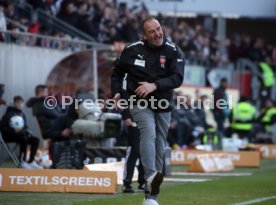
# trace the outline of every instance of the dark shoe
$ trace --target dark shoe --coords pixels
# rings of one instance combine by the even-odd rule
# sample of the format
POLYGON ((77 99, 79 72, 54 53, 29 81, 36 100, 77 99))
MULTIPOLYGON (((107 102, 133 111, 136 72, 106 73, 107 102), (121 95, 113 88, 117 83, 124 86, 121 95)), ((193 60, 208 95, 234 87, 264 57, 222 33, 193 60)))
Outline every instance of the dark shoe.
POLYGON ((124 185, 122 189, 123 193, 134 193, 134 191, 130 185, 124 185))
POLYGON ((147 187, 150 193, 150 195, 155 195, 159 194, 160 188, 161 183, 162 185, 163 179, 163 174, 160 172, 156 171, 154 174, 147 179, 147 187))

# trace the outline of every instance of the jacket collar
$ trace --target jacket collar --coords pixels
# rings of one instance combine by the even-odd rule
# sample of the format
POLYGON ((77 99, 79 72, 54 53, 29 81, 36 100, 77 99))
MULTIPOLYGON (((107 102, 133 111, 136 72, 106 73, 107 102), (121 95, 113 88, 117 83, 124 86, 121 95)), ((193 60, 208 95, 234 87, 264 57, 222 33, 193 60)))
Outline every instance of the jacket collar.
POLYGON ((157 47, 155 46, 149 45, 149 43, 145 40, 141 40, 145 43, 144 44, 146 47, 147 48, 151 50, 160 50, 165 47, 165 46, 167 39, 164 37, 162 45, 157 47))

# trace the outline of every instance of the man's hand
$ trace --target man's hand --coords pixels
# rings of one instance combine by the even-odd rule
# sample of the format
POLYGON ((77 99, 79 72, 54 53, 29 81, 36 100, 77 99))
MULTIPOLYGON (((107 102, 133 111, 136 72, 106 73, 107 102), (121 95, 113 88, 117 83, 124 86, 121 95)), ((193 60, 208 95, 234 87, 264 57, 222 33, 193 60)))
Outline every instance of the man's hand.
POLYGON ((131 118, 126 118, 128 119, 124 120, 124 124, 127 126, 132 126, 133 120, 132 122, 131 118))
POLYGON ((61 134, 63 137, 69 137, 71 134, 71 130, 68 128, 67 128, 63 130, 61 134))
POLYGON ((120 100, 121 96, 121 94, 120 93, 116 93, 114 97, 113 98, 113 99, 115 102, 114 101, 116 109, 119 110, 120 110, 120 105, 118 105, 118 101, 120 100))
POLYGON ((113 96, 113 100, 118 101, 121 97, 120 93, 116 93, 114 97, 113 96))
POLYGON ((169 128, 172 129, 176 129, 176 124, 174 123, 170 123, 169 128))
POLYGON ((140 86, 135 90, 135 92, 139 97, 143 97, 143 98, 147 96, 147 95, 151 93, 157 89, 157 86, 153 83, 143 82, 139 82, 140 86))

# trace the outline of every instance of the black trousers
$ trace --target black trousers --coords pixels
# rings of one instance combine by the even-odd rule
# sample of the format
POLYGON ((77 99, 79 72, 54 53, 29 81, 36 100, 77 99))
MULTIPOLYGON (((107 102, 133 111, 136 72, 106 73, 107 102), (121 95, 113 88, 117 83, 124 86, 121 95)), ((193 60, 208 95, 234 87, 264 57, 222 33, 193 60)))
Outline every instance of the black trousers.
POLYGON ((26 161, 27 150, 27 146, 29 145, 31 146, 30 148, 31 150, 30 155, 29 162, 33 162, 39 145, 39 139, 33 136, 29 133, 25 133, 19 132, 21 133, 2 133, 3 135, 4 141, 8 143, 11 142, 12 142, 16 143, 20 145, 20 155, 19 157, 20 161, 26 161))
POLYGON ((128 141, 129 145, 127 150, 126 159, 126 165, 125 167, 123 180, 125 185, 130 185, 132 181, 133 176, 135 167, 136 165, 137 159, 139 159, 138 172, 138 182, 141 186, 142 185, 145 183, 144 178, 144 171, 140 158, 140 148, 139 131, 137 127, 128 126, 128 141))

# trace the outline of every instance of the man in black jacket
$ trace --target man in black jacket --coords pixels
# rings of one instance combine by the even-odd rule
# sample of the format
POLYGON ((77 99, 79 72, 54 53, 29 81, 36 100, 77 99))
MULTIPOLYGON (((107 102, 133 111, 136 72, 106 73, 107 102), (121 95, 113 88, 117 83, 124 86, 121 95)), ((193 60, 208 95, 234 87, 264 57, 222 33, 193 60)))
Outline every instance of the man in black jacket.
POLYGON ((226 91, 228 84, 228 82, 226 78, 222 78, 220 81, 219 87, 218 87, 215 89, 214 90, 213 97, 214 95, 214 103, 213 101, 214 109, 212 110, 213 112, 214 118, 217 124, 217 129, 223 136, 224 134, 225 129, 224 125, 225 121, 228 116, 227 110, 228 111, 229 111, 228 106, 228 99, 226 91))
POLYGON ((140 151, 141 159, 145 172, 145 179, 146 183, 145 190, 145 199, 142 205, 156 205, 160 186, 163 180, 162 169, 163 169, 164 155, 168 130, 170 122, 170 112, 171 108, 170 103, 172 99, 172 93, 173 89, 178 87, 183 83, 184 63, 180 50, 174 45, 167 41, 164 37, 162 29, 157 19, 153 17, 147 17, 141 24, 143 36, 143 40, 127 45, 123 51, 120 57, 115 63, 115 68, 112 75, 112 93, 114 100, 119 101, 122 95, 123 91, 122 83, 126 73, 127 75, 127 85, 126 92, 128 95, 127 99, 129 104, 129 109, 132 119, 137 125, 140 132, 140 151))
POLYGON ((24 99, 20 96, 15 96, 13 100, 13 106, 9 106, 6 111, 3 117, 2 116, 1 124, 0 128, 5 142, 14 142, 20 144, 20 167, 25 168, 32 169, 30 168, 39 169, 43 168, 34 161, 35 155, 37 151, 39 143, 39 139, 33 136, 28 130, 28 128, 25 115, 22 111, 24 104, 24 99), (27 163, 27 147, 29 143, 31 145, 31 149, 29 161, 27 163))
POLYGON ((44 85, 37 85, 35 89, 35 92, 36 96, 31 98, 27 101, 27 107, 31 107, 33 115, 37 118, 39 125, 41 130, 42 136, 45 139, 52 138, 51 133, 50 131, 55 124, 58 117, 62 116, 62 115, 60 111, 56 108, 50 109, 46 107, 46 102, 45 100, 48 95, 48 90, 46 86, 44 85))

